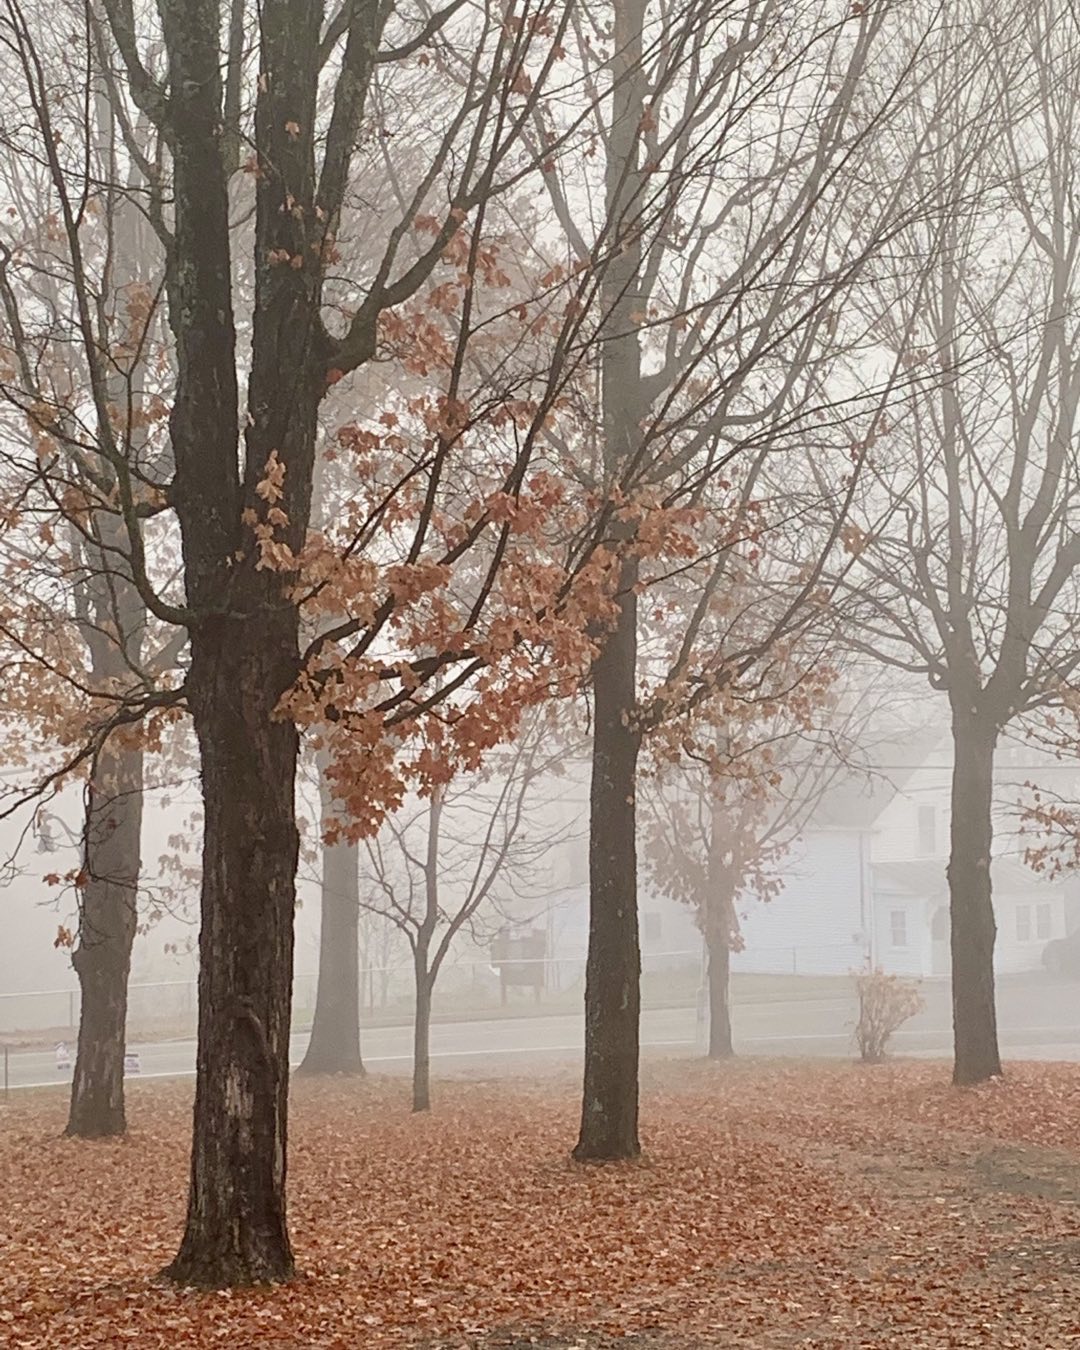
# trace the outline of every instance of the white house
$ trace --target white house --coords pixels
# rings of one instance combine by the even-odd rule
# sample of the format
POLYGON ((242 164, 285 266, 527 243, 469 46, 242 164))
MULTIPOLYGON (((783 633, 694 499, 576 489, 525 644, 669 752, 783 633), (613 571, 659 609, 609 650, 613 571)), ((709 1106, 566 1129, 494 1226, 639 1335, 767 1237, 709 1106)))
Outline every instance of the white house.
MULTIPOLYGON (((875 910, 874 958, 883 969, 921 975, 946 975, 949 969, 949 919, 946 868, 949 848, 951 749, 946 740, 934 747, 918 767, 907 772, 875 822, 872 843, 875 910)), ((995 778, 995 832, 991 871, 997 932, 994 963, 998 972, 1011 973, 1040 969, 1045 944, 1069 932, 1071 918, 1070 885, 1044 881, 1024 863, 1022 843, 1017 835, 1017 801, 1025 781, 1076 775, 1074 767, 1040 761, 1030 746, 1005 744, 999 750, 995 778)))
MULTIPOLYGON (((741 909, 745 950, 736 955, 734 968, 746 972, 846 973, 870 963, 888 972, 924 977, 949 973, 949 920, 946 870, 949 842, 951 751, 947 738, 934 738, 925 744, 894 747, 867 779, 852 778, 825 800, 791 853, 781 894, 764 905, 748 898, 741 909)), ((995 964, 1002 974, 1040 969, 1045 944, 1076 926, 1069 884, 1043 881, 1025 865, 1016 831, 1016 793, 1025 781, 1055 772, 1059 765, 1035 763, 1028 747, 1005 747, 999 759, 992 883, 998 931, 995 964)))
MULTIPOLYGON (((951 747, 947 735, 928 730, 877 749, 875 769, 848 775, 826 795, 785 860, 782 890, 767 903, 746 895, 738 906, 744 948, 733 954, 733 970, 746 973, 844 975, 871 964, 890 972, 925 977, 949 973, 949 928, 946 866, 948 853, 951 747)), ((999 972, 1038 970, 1046 943, 1070 930, 1069 886, 1041 881, 1024 863, 1016 832, 1015 806, 1018 788, 1035 774, 1059 771, 1053 762, 1034 766, 1029 748, 1003 746, 999 755, 998 812, 992 873, 998 928, 996 962, 999 972)), ((587 772, 577 764, 567 777, 558 805, 566 820, 577 819, 583 828, 561 851, 558 886, 545 921, 556 983, 564 986, 583 970, 588 935, 587 845, 584 829, 588 809, 587 772)), ((651 890, 646 868, 639 868, 639 909, 643 969, 647 972, 700 961, 701 939, 691 909, 651 890)))

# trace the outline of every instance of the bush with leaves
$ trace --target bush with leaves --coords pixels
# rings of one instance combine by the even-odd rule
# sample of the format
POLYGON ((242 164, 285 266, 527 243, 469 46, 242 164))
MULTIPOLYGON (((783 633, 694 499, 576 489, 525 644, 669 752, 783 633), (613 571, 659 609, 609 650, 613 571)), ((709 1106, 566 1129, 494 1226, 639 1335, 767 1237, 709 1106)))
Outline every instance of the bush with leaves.
POLYGON ((885 1058, 888 1044, 894 1033, 908 1020, 923 1008, 924 1002, 916 984, 895 974, 887 974, 879 968, 864 970, 856 976, 856 989, 859 1005, 859 1019, 855 1029, 855 1037, 861 1060, 867 1063, 879 1063, 885 1058))

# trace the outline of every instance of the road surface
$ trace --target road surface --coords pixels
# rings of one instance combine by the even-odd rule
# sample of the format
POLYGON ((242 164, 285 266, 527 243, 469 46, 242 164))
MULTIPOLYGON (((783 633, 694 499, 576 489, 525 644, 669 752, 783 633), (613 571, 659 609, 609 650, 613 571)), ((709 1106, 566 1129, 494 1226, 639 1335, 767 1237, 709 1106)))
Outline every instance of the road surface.
MULTIPOLYGON (((583 1048, 583 1023, 581 1015, 556 1014, 435 1024, 432 1029, 432 1058, 437 1075, 496 1073, 577 1060, 583 1048)), ((741 1003, 732 1008, 737 1050, 748 1055, 851 1057, 855 1006, 850 996, 830 996, 741 1003)), ((999 1018, 1003 1056, 1008 1059, 1051 1059, 1080 1061, 1080 984, 1036 978, 1000 981, 999 1018)), ((927 985, 925 1010, 898 1032, 894 1045, 895 1053, 923 1057, 948 1057, 951 1047, 947 985, 927 985)), ((642 1047, 647 1053, 690 1054, 703 1049, 703 1031, 694 1008, 647 1009, 642 1016, 642 1047)), ((411 1028, 403 1026, 366 1029, 363 1035, 364 1060, 373 1071, 407 1074, 411 1063, 411 1028)), ((194 1073, 195 1045, 191 1039, 131 1045, 139 1053, 141 1077, 185 1076, 194 1073)), ((53 1050, 21 1050, 6 1057, 10 1088, 42 1087, 68 1081, 70 1074, 57 1069, 53 1050)), ((308 1036, 307 1030, 293 1034, 290 1057, 294 1065, 302 1059, 308 1036)))

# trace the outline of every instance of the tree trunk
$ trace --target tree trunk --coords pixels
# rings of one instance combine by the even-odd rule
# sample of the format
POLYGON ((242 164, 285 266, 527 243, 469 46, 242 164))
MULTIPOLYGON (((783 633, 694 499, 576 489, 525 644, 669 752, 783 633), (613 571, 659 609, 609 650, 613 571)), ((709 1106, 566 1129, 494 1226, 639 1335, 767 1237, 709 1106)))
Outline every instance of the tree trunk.
POLYGON ((715 1060, 730 1058, 734 1056, 730 1007, 730 936, 726 929, 711 924, 707 929, 709 1021, 708 1058, 715 1060))
POLYGON ((191 652, 186 694, 200 748, 204 819, 197 1070, 190 1189, 185 1234, 167 1276, 186 1284, 217 1288, 288 1279, 295 1269, 284 1213, 295 880, 298 850, 294 795, 299 733, 279 703, 300 672, 296 572, 260 553, 269 532, 295 558, 303 547, 309 523, 319 401, 325 391, 328 347, 319 319, 322 267, 308 232, 315 217, 316 177, 311 129, 316 119, 321 7, 268 0, 259 13, 260 78, 255 110, 255 282, 251 316, 242 477, 237 442, 238 392, 227 169, 222 149, 221 6, 208 0, 159 4, 168 69, 174 220, 169 312, 176 339, 178 377, 169 423, 176 464, 172 493, 181 527, 191 652), (275 266, 280 249, 300 265, 275 266))
MULTIPOLYGON (((320 945, 316 1003, 309 1045, 297 1072, 304 1074, 339 1074, 364 1075, 360 1041, 359 891, 357 847, 344 841, 330 845, 323 844, 320 945)), ((334 800, 325 776, 325 765, 320 764, 320 801, 324 821, 333 812, 334 800)))
POLYGON ((126 1127, 123 1081, 128 985, 132 948, 136 932, 142 810, 142 750, 120 747, 114 741, 105 745, 94 766, 88 790, 84 863, 88 879, 82 893, 78 945, 71 959, 80 984, 80 1021, 66 1135, 95 1139, 124 1134, 126 1127))
POLYGON ((415 1113, 430 1110, 430 1035, 432 992, 432 982, 427 969, 427 954, 418 949, 416 957, 415 984, 414 1054, 412 1090, 412 1108, 415 1113))
POLYGON ((705 937, 708 955, 709 1006, 709 1031, 708 1058, 716 1060, 733 1057, 734 1052, 730 1014, 730 960, 732 945, 738 932, 738 922, 735 905, 737 881, 741 863, 740 846, 731 816, 725 811, 721 795, 714 796, 709 838, 707 888, 702 897, 700 920, 705 937))
MULTIPOLYGON (((79 940, 71 960, 80 984, 79 1034, 66 1133, 72 1137, 97 1138, 124 1134, 126 1127, 123 1075, 129 974, 136 930, 143 804, 143 750, 116 737, 105 743, 91 767, 84 814, 83 864, 87 880, 80 897, 79 940)), ((120 516, 103 511, 95 516, 92 532, 73 531, 73 547, 86 561, 86 574, 75 587, 76 610, 95 688, 116 690, 130 685, 142 662, 147 613, 129 572, 122 563, 130 543, 120 516)), ((138 202, 145 185, 140 166, 130 166, 130 194, 109 189, 107 206, 115 253, 112 281, 119 295, 141 283, 155 254, 138 202)), ((110 402, 115 408, 137 407, 145 392, 145 355, 126 373, 120 363, 106 375, 110 402)), ((96 95, 99 122, 106 148, 115 132, 114 113, 100 88, 96 95)), ((129 431, 144 463, 153 458, 144 428, 129 431)), ((118 313, 111 318, 117 336, 142 345, 118 313)), ((103 464, 98 472, 111 477, 103 464)))
MULTIPOLYGON (((573 1156, 579 1160, 623 1159, 638 1156, 638 1090, 640 974, 636 862, 636 769, 641 734, 636 724, 637 610, 637 565, 631 556, 622 567, 615 621, 593 665, 594 720, 590 806, 590 922, 585 995, 585 1063, 581 1130, 573 1156)), ((615 245, 601 280, 604 326, 600 371, 606 472, 611 488, 621 491, 639 439, 644 407, 640 329, 641 248, 637 217, 644 205, 644 180, 639 164, 642 124, 648 91, 642 58, 644 0, 619 0, 614 7, 611 113, 605 168, 606 218, 615 245)))
POLYGON ((286 1140, 295 876, 299 844, 294 815, 294 782, 299 740, 292 721, 274 715, 279 697, 294 679, 297 649, 296 610, 282 607, 251 619, 210 619, 193 632, 189 685, 192 713, 200 745, 205 818, 200 943, 198 1057, 189 1207, 182 1247, 166 1274, 187 1285, 224 1287, 287 1279, 295 1270, 285 1218, 286 1140))
POLYGON ((951 923, 952 989, 955 1057, 953 1081, 957 1084, 977 1083, 1001 1074, 996 1017, 993 958, 996 930, 991 884, 993 769, 997 730, 992 723, 964 712, 953 712, 954 767, 952 779, 950 857, 948 867, 951 923))
POLYGON ((590 919, 585 992, 585 1065, 581 1130, 573 1156, 580 1161, 630 1158, 638 1155, 638 1092, 640 965, 636 879, 636 769, 640 735, 634 727, 637 607, 631 580, 622 593, 616 628, 608 636, 593 668, 594 728, 590 818, 590 919))

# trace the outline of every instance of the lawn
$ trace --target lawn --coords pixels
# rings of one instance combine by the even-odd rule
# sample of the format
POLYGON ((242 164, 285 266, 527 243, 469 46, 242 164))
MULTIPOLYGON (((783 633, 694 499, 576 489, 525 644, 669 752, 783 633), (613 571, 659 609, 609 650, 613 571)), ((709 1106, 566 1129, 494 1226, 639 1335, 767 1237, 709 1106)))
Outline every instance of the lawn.
POLYGON ((137 1083, 131 1090, 131 1137, 113 1145, 62 1140, 63 1094, 16 1095, 0 1113, 0 1251, 0 1346, 84 1350, 99 1346, 341 1347, 629 1347, 640 1350, 710 1347, 1064 1347, 1080 1343, 1080 1066, 1012 1066, 1004 1083, 953 1091, 944 1065, 898 1063, 877 1068, 749 1062, 723 1067, 666 1061, 648 1065, 643 1095, 644 1160, 627 1166, 577 1167, 568 1160, 576 1109, 574 1077, 441 1083, 430 1117, 412 1117, 401 1080, 294 1085, 290 1222, 303 1277, 289 1287, 212 1296, 179 1291, 152 1278, 173 1252, 183 1216, 190 1086, 137 1083))

